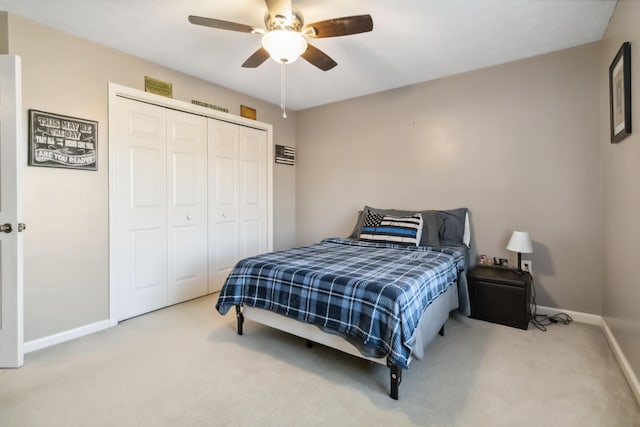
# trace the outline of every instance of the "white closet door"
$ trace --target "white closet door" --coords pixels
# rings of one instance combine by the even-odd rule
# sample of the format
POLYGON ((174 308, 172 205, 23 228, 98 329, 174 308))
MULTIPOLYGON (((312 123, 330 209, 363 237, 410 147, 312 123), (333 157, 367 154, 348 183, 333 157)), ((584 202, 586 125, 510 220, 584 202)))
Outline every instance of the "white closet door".
POLYGON ((266 132, 252 128, 240 127, 239 134, 239 164, 240 168, 239 181, 239 222, 240 258, 250 257, 267 251, 267 207, 266 132))
POLYGON ((168 224, 168 303, 173 304, 207 294, 207 178, 207 123, 204 117, 167 109, 167 152, 168 224))
POLYGON ((115 190, 116 216, 111 219, 116 231, 115 254, 118 300, 118 320, 126 319, 167 305, 167 201, 166 110, 147 104, 118 97, 115 101, 113 133, 110 137, 115 163, 115 190))
POLYGON ((230 270, 239 258, 239 220, 238 179, 239 161, 238 157, 239 149, 239 129, 237 125, 208 118, 209 217, 209 272, 210 276, 209 285, 209 292, 219 291, 230 270))
POLYGON ((268 248, 267 241, 267 199, 268 195, 267 168, 267 132, 216 120, 208 119, 209 213, 210 235, 209 246, 210 250, 209 269, 210 275, 209 292, 219 291, 230 270, 240 259, 266 252, 268 248))

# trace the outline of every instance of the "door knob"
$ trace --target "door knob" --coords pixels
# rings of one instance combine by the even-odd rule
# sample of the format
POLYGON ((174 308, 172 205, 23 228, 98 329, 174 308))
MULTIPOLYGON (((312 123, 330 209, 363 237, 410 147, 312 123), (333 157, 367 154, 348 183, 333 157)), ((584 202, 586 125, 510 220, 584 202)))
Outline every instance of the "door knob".
POLYGON ((22 223, 18 223, 18 232, 22 232, 27 229, 26 224, 22 223))
POLYGON ((5 223, 7 224, 0 225, 0 232, 9 233, 11 233, 13 230, 12 225, 9 223, 5 223))

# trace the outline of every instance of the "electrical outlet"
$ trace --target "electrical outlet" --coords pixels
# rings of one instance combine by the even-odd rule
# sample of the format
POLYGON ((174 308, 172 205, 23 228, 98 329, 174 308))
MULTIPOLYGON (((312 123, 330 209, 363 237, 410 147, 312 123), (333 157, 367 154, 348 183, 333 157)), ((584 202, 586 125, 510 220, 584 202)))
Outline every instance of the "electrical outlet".
POLYGON ((530 260, 522 260, 522 270, 529 272, 531 274, 533 274, 532 265, 532 261, 530 260))

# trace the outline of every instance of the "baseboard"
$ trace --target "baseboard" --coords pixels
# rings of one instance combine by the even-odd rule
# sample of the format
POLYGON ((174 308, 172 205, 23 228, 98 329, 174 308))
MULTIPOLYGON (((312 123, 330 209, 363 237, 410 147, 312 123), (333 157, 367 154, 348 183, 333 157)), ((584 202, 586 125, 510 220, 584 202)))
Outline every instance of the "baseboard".
POLYGON ((80 327, 45 337, 37 339, 24 343, 23 349, 25 354, 42 349, 93 333, 109 328, 110 324, 108 319, 80 327))
POLYGON ((635 374, 618 343, 603 317, 601 326, 612 350, 626 378, 628 383, 638 402, 640 405, 640 382, 635 374))
POLYGON ((537 306, 537 314, 543 314, 551 316, 560 313, 564 313, 570 316, 573 320, 577 322, 598 326, 602 326, 602 317, 598 315, 572 311, 549 307, 541 306, 537 306))

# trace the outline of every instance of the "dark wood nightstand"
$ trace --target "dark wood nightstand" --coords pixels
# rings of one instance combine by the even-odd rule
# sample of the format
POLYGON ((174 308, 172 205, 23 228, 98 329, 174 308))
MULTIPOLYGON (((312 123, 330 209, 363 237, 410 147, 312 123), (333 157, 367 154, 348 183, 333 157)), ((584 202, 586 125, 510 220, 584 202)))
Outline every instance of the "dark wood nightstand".
POLYGON ((523 329, 527 330, 530 319, 530 302, 532 279, 531 275, 527 272, 520 273, 511 268, 477 265, 468 274, 468 281, 471 310, 471 317, 473 318, 523 329))

